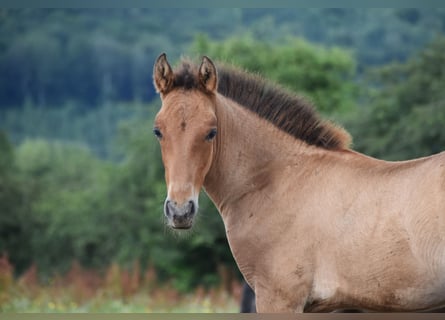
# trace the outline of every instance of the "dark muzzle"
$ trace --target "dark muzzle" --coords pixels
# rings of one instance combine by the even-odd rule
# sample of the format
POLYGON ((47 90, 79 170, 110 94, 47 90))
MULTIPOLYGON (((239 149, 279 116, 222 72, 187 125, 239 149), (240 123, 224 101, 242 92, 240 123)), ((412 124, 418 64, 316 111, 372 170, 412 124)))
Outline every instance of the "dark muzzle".
POLYGON ((177 203, 170 200, 166 200, 164 208, 164 212, 168 220, 170 226, 175 229, 189 229, 192 225, 194 216, 196 211, 196 207, 195 202, 191 200, 187 202, 182 205, 178 205, 177 203))

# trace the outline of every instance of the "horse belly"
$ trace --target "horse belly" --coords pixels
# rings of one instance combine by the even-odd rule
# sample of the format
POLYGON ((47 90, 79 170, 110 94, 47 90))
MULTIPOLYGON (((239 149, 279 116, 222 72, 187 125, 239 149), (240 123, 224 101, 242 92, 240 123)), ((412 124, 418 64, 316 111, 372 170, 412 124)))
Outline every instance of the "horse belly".
POLYGON ((344 297, 353 301, 356 300, 361 307, 365 309, 380 311, 409 311, 424 310, 443 305, 445 301, 445 287, 444 278, 439 278, 421 269, 407 271, 401 268, 399 272, 392 269, 390 273, 382 275, 382 277, 369 278, 368 281, 360 285, 362 289, 353 289, 354 284, 350 284, 349 289, 345 292, 344 297), (357 294, 350 296, 345 293, 355 293, 357 294))
POLYGON ((395 291, 395 295, 401 303, 400 308, 403 311, 416 311, 427 310, 437 308, 445 305, 445 287, 443 283, 436 283, 438 284, 433 284, 397 290, 395 291))
POLYGON ((391 251, 385 256, 376 254, 372 260, 372 250, 368 250, 367 259, 359 259, 355 258, 350 261, 345 261, 344 255, 341 263, 325 254, 323 261, 319 261, 317 269, 314 275, 312 290, 307 309, 311 311, 332 311, 340 309, 349 308, 378 311, 406 311, 425 310, 445 305, 445 266, 431 270, 430 264, 425 261, 420 263, 418 257, 408 253, 391 256, 391 251), (444 272, 437 272, 440 268, 444 272))
POLYGON ((430 310, 445 306, 445 286, 442 284, 432 284, 428 285, 416 284, 410 287, 396 289, 390 288, 381 288, 381 290, 373 290, 353 284, 350 285, 356 288, 344 288, 341 284, 328 281, 315 283, 310 297, 305 308, 305 312, 332 312, 338 310, 348 309, 368 311, 387 312, 396 311, 401 312, 430 310))

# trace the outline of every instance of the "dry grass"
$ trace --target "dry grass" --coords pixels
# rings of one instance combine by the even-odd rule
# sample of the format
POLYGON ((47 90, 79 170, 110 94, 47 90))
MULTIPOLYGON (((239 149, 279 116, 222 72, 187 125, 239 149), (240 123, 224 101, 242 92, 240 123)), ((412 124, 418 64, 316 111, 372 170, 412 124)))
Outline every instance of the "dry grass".
POLYGON ((7 256, 3 254, 0 258, 0 312, 139 312, 238 312, 241 289, 240 283, 234 280, 217 288, 206 289, 199 287, 192 292, 185 294, 181 294, 169 284, 159 284, 154 268, 150 267, 142 272, 139 263, 135 262, 131 269, 124 269, 113 263, 104 274, 100 274, 96 271, 83 268, 74 261, 69 272, 63 276, 56 276, 45 284, 39 282, 37 266, 33 265, 20 278, 15 279, 13 275, 13 267, 9 262, 7 256))

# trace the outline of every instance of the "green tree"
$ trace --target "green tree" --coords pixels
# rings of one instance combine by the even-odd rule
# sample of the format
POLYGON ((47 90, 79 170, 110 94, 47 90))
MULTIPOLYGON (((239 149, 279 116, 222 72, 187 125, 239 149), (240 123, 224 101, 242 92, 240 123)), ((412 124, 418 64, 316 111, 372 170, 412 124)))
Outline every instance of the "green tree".
POLYGON ((351 120, 349 125, 355 137, 355 145, 357 149, 373 156, 397 160, 423 156, 445 150, 445 134, 443 127, 445 120, 445 61, 444 51, 445 47, 445 38, 441 37, 434 41, 423 50, 405 63, 394 63, 378 69, 373 72, 371 77, 372 89, 368 94, 369 107, 363 109, 351 120))
POLYGON ((107 188, 112 182, 112 171, 108 169, 108 165, 94 157, 86 148, 78 146, 63 145, 59 143, 42 140, 27 140, 18 147, 16 154, 16 161, 21 177, 27 183, 23 190, 26 201, 25 217, 33 222, 28 235, 31 242, 31 249, 28 254, 44 273, 48 274, 54 271, 66 269, 74 258, 88 266, 102 266, 112 260, 112 251, 103 244, 103 240, 109 232, 103 212, 107 212, 109 201, 107 201, 107 188))

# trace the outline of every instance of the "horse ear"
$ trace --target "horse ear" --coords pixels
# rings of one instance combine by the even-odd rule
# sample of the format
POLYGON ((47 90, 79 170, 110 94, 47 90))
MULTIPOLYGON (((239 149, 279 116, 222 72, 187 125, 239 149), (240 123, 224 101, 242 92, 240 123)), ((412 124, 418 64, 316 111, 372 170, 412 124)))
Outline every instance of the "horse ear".
POLYGON ((157 59, 154 66, 153 73, 153 80, 157 93, 165 93, 171 88, 173 81, 173 73, 172 69, 167 60, 166 54, 162 53, 157 59))
POLYGON ((199 68, 199 80, 203 86, 207 91, 212 92, 216 91, 217 87, 217 73, 216 68, 212 61, 207 57, 203 56, 202 62, 200 67, 199 68))

